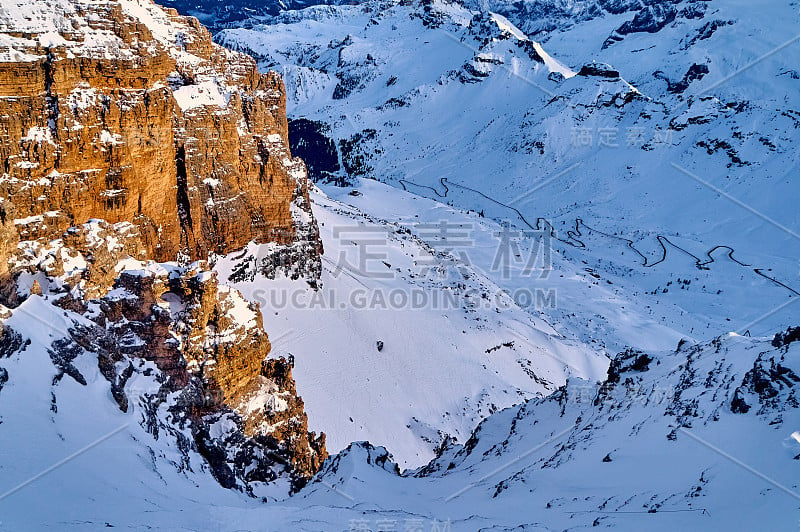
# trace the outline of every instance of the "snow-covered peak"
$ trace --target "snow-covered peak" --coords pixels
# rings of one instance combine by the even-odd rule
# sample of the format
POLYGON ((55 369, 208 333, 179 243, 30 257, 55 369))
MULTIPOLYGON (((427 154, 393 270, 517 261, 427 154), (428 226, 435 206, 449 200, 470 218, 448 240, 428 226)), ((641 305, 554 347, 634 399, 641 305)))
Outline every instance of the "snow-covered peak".
MULTIPOLYGON (((150 0, 117 0, 109 1, 87 0, 43 0, 31 3, 14 0, 0 5, 0 50, 6 61, 36 60, 46 55, 48 49, 61 48, 68 57, 77 56, 112 59, 134 59, 140 53, 155 54, 160 49, 184 49, 192 39, 192 33, 181 17, 169 13, 150 0)), ((178 51, 173 51, 174 56, 178 57, 178 51)))
POLYGON ((179 30, 185 26, 179 23, 162 8, 150 0, 39 0, 35 2, 29 2, 18 0, 10 0, 0 5, 0 32, 7 33, 16 32, 43 35, 45 44, 48 34, 51 38, 53 33, 74 35, 80 33, 82 29, 102 23, 98 13, 119 10, 128 17, 129 22, 143 24, 152 33, 155 38, 167 44, 175 45, 174 37, 179 30))

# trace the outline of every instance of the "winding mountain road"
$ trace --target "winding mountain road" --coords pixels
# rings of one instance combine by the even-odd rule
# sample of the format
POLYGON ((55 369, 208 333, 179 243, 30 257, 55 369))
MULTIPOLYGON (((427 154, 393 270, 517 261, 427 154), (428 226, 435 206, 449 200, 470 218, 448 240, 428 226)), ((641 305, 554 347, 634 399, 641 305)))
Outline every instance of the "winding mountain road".
POLYGON ((407 185, 432 191, 435 196, 441 199, 448 198, 451 186, 471 192, 497 205, 514 212, 523 224, 534 231, 547 231, 551 237, 567 245, 586 250, 586 244, 579 238, 584 236, 581 227, 588 231, 605 237, 622 241, 630 249, 642 259, 641 267, 651 268, 666 261, 668 254, 668 246, 690 257, 695 261, 695 265, 698 269, 709 270, 709 266, 715 262, 714 253, 719 250, 726 250, 725 254, 731 261, 799 297, 800 292, 777 279, 764 273, 764 268, 757 268, 743 262, 734 257, 735 250, 731 247, 723 244, 716 245, 705 252, 705 259, 698 256, 671 241, 668 237, 660 234, 656 234, 656 240, 661 250, 661 256, 656 260, 652 261, 641 251, 636 246, 633 240, 620 236, 610 234, 590 226, 581 218, 575 218, 574 229, 567 230, 567 238, 560 238, 551 223, 545 219, 540 217, 532 224, 521 211, 478 190, 452 181, 444 177, 439 179, 444 192, 441 192, 434 187, 418 184, 405 179, 398 180, 405 191, 413 192, 407 185))

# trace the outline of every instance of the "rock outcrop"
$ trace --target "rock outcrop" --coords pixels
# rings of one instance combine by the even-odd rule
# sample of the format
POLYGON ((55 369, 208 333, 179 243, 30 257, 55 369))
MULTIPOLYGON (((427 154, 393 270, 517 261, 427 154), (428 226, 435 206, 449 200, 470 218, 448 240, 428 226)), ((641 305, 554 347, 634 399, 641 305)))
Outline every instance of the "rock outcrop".
POLYGON ((90 3, 68 0, 44 0, 33 4, 20 2, 0 7, 0 197, 3 201, 4 229, 13 215, 13 227, 22 239, 53 238, 68 228, 95 219, 132 222, 138 227, 147 257, 162 261, 184 256, 194 259, 239 249, 251 240, 287 243, 295 237, 289 203, 295 194, 304 194, 305 172, 303 163, 289 154, 284 85, 277 74, 260 75, 252 58, 214 45, 208 32, 196 21, 142 0, 90 3))
POLYGON ((122 410, 128 410, 131 397, 124 391, 133 373, 130 360, 140 359, 152 361, 166 378, 158 394, 145 394, 137 398, 149 403, 160 394, 178 392, 177 408, 193 420, 192 429, 199 450, 206 456, 220 481, 233 487, 241 483, 275 480, 274 472, 259 476, 242 472, 259 456, 262 465, 290 464, 289 474, 297 487, 318 470, 326 456, 324 436, 309 432, 303 401, 298 395, 288 362, 282 359, 267 359, 270 343, 263 327, 261 312, 255 304, 249 303, 235 290, 219 284, 215 274, 205 269, 201 262, 186 268, 159 267, 122 272, 113 290, 87 307, 84 315, 96 323, 97 327, 81 328, 72 332, 73 339, 85 349, 97 352, 101 371, 111 385, 113 395, 122 410), (225 437, 221 440, 210 437, 210 427, 221 421, 225 420, 225 437), (269 450, 270 459, 252 451, 259 448, 269 450), (228 450, 224 441, 231 438, 238 443, 228 450), (241 456, 242 447, 251 451, 241 456))
MULTIPOLYGON (((261 75, 251 57, 216 46, 198 21, 144 0, 89 2, 78 0, 43 0, 34 4, 16 1, 0 5, 0 301, 13 307, 29 297, 41 297, 82 322, 53 344, 48 353, 61 374, 84 379, 71 362, 84 350, 97 355, 99 368, 121 410, 139 407, 146 427, 157 437, 160 426, 179 437, 188 427, 195 441, 178 443, 200 451, 223 486, 251 491, 249 482, 269 482, 286 473, 296 489, 318 470, 326 455, 324 436, 309 432, 305 411, 286 360, 268 358, 270 347, 259 307, 218 281, 207 260, 265 242, 271 254, 258 257, 250 272, 273 276, 279 271, 315 284, 319 277, 321 246, 308 195, 305 163, 290 154, 283 82, 276 73, 261 75), (138 372, 158 372, 159 390, 142 392, 129 383, 138 372), (161 406, 168 405, 176 429, 165 427, 161 406)), ((12 330, 0 336, 14 340, 12 330)))

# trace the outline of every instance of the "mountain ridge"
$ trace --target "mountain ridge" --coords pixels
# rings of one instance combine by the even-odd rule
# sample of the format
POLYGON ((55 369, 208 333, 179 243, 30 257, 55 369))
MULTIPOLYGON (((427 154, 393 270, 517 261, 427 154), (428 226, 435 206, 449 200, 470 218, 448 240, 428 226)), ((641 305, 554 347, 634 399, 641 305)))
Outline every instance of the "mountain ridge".
MULTIPOLYGON (((271 244, 271 270, 262 275, 303 277, 311 286, 318 280, 322 248, 309 200, 305 165, 289 151, 284 87, 277 73, 259 74, 252 58, 218 47, 198 21, 144 0, 86 2, 79 0, 47 0, 35 4, 16 2, 0 5, 0 109, 4 115, 0 123, 0 211, 4 236, 0 266, 3 300, 1 341, 24 368, 29 351, 15 341, 24 334, 32 349, 47 352, 56 372, 52 382, 52 415, 58 415, 57 399, 65 378, 85 387, 98 378, 106 380, 111 398, 123 414, 142 416, 141 424, 157 439, 160 432, 168 433, 186 462, 199 453, 220 485, 252 494, 254 486, 277 485, 295 491, 315 473, 326 456, 325 437, 309 431, 307 417, 293 379, 289 360, 269 357, 271 347, 260 310, 215 278, 208 261, 253 242, 271 244), (64 314, 48 338, 36 330, 37 314, 51 315, 64 314), (96 367, 76 367, 75 360, 95 357, 96 367), (137 389, 136 381, 150 381, 146 390, 137 389)), ((10 364, 1 400, 6 405, 21 393, 15 364, 10 364)), ((18 403, 35 409, 27 398, 18 403)))

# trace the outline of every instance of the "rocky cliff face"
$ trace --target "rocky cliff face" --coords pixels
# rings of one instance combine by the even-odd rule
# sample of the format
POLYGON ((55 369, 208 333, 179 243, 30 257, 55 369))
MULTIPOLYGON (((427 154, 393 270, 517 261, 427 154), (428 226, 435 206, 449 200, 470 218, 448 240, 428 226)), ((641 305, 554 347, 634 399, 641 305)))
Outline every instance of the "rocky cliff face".
POLYGON ((277 74, 260 75, 252 58, 213 45, 209 33, 195 20, 143 1, 96 3, 60 0, 49 0, 26 6, 22 3, 0 7, 0 192, 6 212, 14 208, 14 227, 21 238, 55 237, 67 228, 95 218, 111 222, 130 221, 140 229, 146 257, 170 261, 183 254, 194 259, 238 249, 251 240, 289 242, 295 237, 289 205, 294 194, 303 194, 304 166, 289 155, 284 88, 277 74))
POLYGON ((100 371, 110 383, 111 393, 121 409, 140 408, 154 436, 165 422, 158 412, 161 404, 168 404, 173 424, 189 428, 194 440, 188 444, 206 457, 216 478, 225 486, 248 489, 249 483, 270 481, 285 473, 296 487, 318 470, 326 455, 324 437, 311 433, 287 361, 266 359, 271 347, 258 308, 218 281, 205 261, 255 243, 274 243, 275 257, 262 259, 291 277, 307 276, 312 285, 318 277, 321 248, 308 197, 305 164, 289 153, 284 84, 276 73, 260 75, 252 58, 213 45, 209 33, 196 21, 144 0, 122 0, 98 3, 75 0, 45 0, 37 3, 13 2, 0 6, 0 283, 2 300, 11 307, 38 295, 73 316, 77 325, 51 346, 51 359, 63 374, 83 379, 70 362, 84 350, 97 354, 100 371), (138 393, 130 382, 141 370, 141 361, 154 362, 160 386, 156 392, 138 393))

